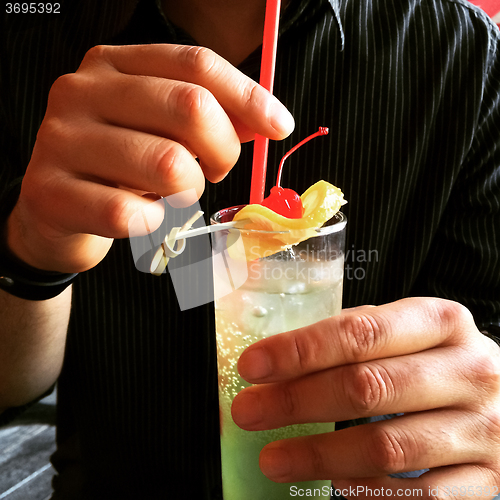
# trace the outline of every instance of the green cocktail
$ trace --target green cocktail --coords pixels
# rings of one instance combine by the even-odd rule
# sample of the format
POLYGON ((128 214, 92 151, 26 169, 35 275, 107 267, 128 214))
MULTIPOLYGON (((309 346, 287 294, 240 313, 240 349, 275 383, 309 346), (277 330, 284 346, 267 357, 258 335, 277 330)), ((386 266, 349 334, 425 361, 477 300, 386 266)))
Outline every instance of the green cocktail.
MULTIPOLYGON (((240 377, 237 371, 237 362, 244 349, 260 339, 311 324, 339 313, 341 308, 344 245, 346 218, 339 212, 334 217, 331 225, 317 230, 317 235, 286 250, 267 257, 246 262, 248 276, 241 286, 233 287, 232 291, 221 297, 216 291, 215 307, 218 360, 223 492, 224 500, 272 500, 289 499, 291 483, 280 484, 267 479, 259 469, 259 454, 264 445, 276 440, 295 436, 330 432, 334 430, 334 423, 316 423, 295 425, 267 431, 244 431, 233 422, 230 411, 232 402, 237 393, 249 384, 240 377)), ((221 231, 214 238, 214 254, 223 254, 233 240, 221 231)), ((302 488, 320 488, 331 485, 329 481, 313 481, 305 483, 296 483, 302 488)), ((212 217, 214 222, 226 222, 231 215, 224 210, 212 217)), ((231 249, 225 255, 227 270, 234 268, 230 263, 231 249)), ((259 231, 251 231, 252 243, 259 237, 259 231)), ((261 231, 263 238, 268 240, 270 233, 261 231)), ((214 279, 216 288, 219 274, 215 271, 214 279)), ((245 233, 242 229, 241 236, 245 239, 245 233)))

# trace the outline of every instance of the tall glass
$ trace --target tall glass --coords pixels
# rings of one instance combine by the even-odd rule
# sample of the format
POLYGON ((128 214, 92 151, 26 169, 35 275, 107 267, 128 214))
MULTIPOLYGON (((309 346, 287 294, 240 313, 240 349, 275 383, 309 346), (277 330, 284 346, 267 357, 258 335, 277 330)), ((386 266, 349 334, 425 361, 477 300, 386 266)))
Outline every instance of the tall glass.
MULTIPOLYGON (((249 385, 237 373, 237 361, 245 348, 263 338, 305 326, 340 313, 342 292, 346 217, 340 212, 324 227, 313 231, 314 236, 284 251, 252 260, 243 259, 243 254, 252 257, 259 245, 272 246, 272 240, 283 234, 264 231, 220 231, 213 234, 213 254, 223 257, 224 265, 214 265, 215 304, 218 366, 223 493, 224 500, 278 500, 290 498, 292 483, 280 484, 267 479, 259 468, 259 454, 264 445, 275 440, 302 435, 315 434, 334 431, 335 423, 316 423, 295 425, 267 431, 244 431, 233 422, 231 415, 231 404, 237 393, 249 385)), ((212 225, 231 221, 239 206, 216 213, 212 218, 212 225)), ((295 484, 300 488, 319 488, 327 499, 330 481, 311 481, 295 484)))

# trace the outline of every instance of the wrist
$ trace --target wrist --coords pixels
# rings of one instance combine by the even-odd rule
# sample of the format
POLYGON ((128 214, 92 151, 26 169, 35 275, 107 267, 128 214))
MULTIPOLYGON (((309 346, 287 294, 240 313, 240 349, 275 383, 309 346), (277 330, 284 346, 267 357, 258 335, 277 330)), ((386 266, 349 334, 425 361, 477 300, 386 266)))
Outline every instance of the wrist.
MULTIPOLYGON (((26 229, 27 225, 21 214, 22 210, 19 202, 5 220, 0 220, 0 234, 2 238, 1 251, 7 254, 21 265, 37 269, 41 271, 56 272, 56 268, 51 268, 50 264, 43 261, 42 256, 48 253, 44 248, 44 243, 39 241, 34 232, 26 229)), ((49 256, 55 253, 48 251, 49 256)))
POLYGON ((76 277, 77 273, 62 273, 40 269, 29 264, 29 259, 25 261, 23 252, 13 251, 10 245, 11 241, 19 241, 16 237, 17 231, 9 231, 14 225, 9 217, 16 203, 20 190, 20 180, 12 183, 6 196, 2 201, 2 209, 0 213, 0 289, 12 295, 29 300, 44 300, 52 298, 58 295, 68 287, 76 277))

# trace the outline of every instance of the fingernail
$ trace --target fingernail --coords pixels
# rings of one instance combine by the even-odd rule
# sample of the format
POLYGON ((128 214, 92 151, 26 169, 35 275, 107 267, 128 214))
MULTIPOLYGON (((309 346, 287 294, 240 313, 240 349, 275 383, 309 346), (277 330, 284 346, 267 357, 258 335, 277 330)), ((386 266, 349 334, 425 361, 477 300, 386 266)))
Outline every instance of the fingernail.
POLYGON ((143 198, 155 201, 160 200, 162 197, 158 194, 153 192, 149 192, 142 195, 143 198))
POLYGON ((251 348, 245 351, 241 356, 238 363, 238 371, 243 378, 248 381, 255 381, 270 376, 272 372, 271 363, 268 355, 264 349, 259 347, 260 348, 251 348))
POLYGON ((275 481, 285 481, 290 477, 291 467, 289 454, 285 451, 279 448, 271 448, 269 449, 265 449, 261 452, 259 464, 262 471, 266 477, 275 481))
POLYGON ((262 414, 260 397, 250 391, 243 391, 237 395, 233 401, 231 408, 231 412, 234 422, 240 427, 247 430, 250 430, 259 424, 262 420, 262 414))
POLYGON ((285 137, 291 134, 295 127, 295 122, 293 117, 289 111, 279 102, 274 102, 276 103, 271 104, 270 111, 270 123, 273 128, 279 133, 285 137))

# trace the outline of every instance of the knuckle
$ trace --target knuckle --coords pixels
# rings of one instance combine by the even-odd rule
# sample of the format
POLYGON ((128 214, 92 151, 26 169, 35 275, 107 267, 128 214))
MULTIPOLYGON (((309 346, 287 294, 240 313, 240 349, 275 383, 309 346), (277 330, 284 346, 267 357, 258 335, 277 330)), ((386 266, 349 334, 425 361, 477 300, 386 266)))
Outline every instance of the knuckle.
POLYGON ((251 80, 241 79, 239 86, 239 93, 241 94, 245 109, 249 114, 257 112, 261 113, 263 109, 268 109, 269 103, 269 97, 267 91, 262 87, 251 80))
POLYGON ((201 193, 204 183, 204 177, 202 172, 189 152, 180 144, 174 141, 159 140, 145 151, 143 161, 146 166, 144 169, 150 183, 158 187, 158 193, 164 196, 174 194, 178 192, 194 188, 201 193))
POLYGON ((196 127, 206 123, 210 123, 213 121, 207 119, 209 115, 214 113, 216 102, 212 94, 206 89, 197 85, 185 84, 177 88, 176 103, 176 109, 181 115, 182 119, 192 126, 196 127))
POLYGON ((220 60, 216 53, 207 48, 194 46, 192 47, 183 48, 184 54, 184 62, 186 70, 191 74, 195 76, 200 75, 204 77, 212 73, 217 72, 220 65, 219 62, 220 60))
POLYGON ((99 62, 107 59, 110 47, 103 45, 97 45, 90 48, 86 53, 83 59, 82 63, 80 67, 83 68, 87 66, 94 65, 99 62))
POLYGON ((98 79, 94 76, 95 72, 94 69, 98 66, 103 66, 103 61, 110 65, 108 61, 110 47, 102 46, 97 46, 92 48, 86 53, 80 66, 76 72, 64 74, 58 77, 52 85, 49 94, 49 105, 54 102, 64 104, 66 107, 70 101, 73 106, 77 101, 76 96, 86 96, 93 91, 95 85, 102 86, 102 79, 98 79))
POLYGON ((470 425, 469 424, 470 431, 476 445, 483 449, 483 458, 485 463, 494 466, 492 467, 500 473, 500 399, 488 405, 477 406, 472 412, 468 414, 470 425))
POLYGON ((74 95, 82 91, 82 79, 75 73, 69 73, 60 76, 57 78, 51 87, 49 94, 49 105, 56 103, 63 102, 67 103, 69 99, 74 98, 74 95))
POLYGON ((154 149, 152 161, 149 162, 154 166, 150 169, 151 173, 151 182, 156 183, 161 186, 176 185, 181 182, 185 174, 186 169, 185 167, 187 159, 187 151, 179 144, 175 142, 171 142, 154 149))
POLYGON ((291 417, 297 415, 299 412, 300 407, 299 404, 299 399, 295 390, 292 384, 286 383, 282 385, 280 393, 279 401, 281 409, 284 415, 291 417))
POLYGON ((477 388, 478 385, 497 398, 500 398, 500 366, 499 357, 495 351, 495 356, 490 353, 479 354, 472 358, 472 371, 474 379, 474 384, 477 388))
POLYGON ((347 382, 345 393, 349 399, 352 407, 359 415, 370 415, 376 412, 377 409, 384 406, 384 404, 394 396, 395 390, 390 378, 384 369, 373 364, 368 365, 361 365, 349 367, 347 376, 343 379, 347 382))
POLYGON ((369 458, 376 470, 384 474, 390 474, 400 472, 406 470, 410 460, 412 442, 408 437, 403 434, 398 432, 396 428, 385 426, 375 426, 369 446, 370 450, 369 454, 369 458))
POLYGON ((438 317, 436 318, 440 323, 445 326, 450 334, 457 331, 469 331, 471 325, 474 325, 474 321, 471 312, 466 307, 459 303, 451 300, 435 299, 430 302, 433 311, 429 314, 434 314, 438 317))
MULTIPOLYGON (((66 155, 69 147, 81 140, 81 135, 74 123, 65 119, 61 118, 57 115, 51 115, 44 118, 37 133, 36 141, 33 152, 32 159, 36 159, 39 164, 48 165, 55 162, 66 155)), ((66 169, 69 168, 68 161, 57 162, 66 169)))
POLYGON ((46 117, 42 122, 38 131, 37 135, 36 148, 45 151, 50 152, 56 143, 60 145, 65 142, 68 134, 68 128, 63 124, 62 120, 56 117, 46 117))
POLYGON ((389 322, 382 327, 380 321, 373 316, 367 313, 359 313, 357 314, 347 314, 340 318, 340 330, 343 334, 344 338, 340 344, 344 351, 344 355, 347 362, 352 363, 358 362, 366 359, 374 350, 378 350, 383 340, 383 330, 390 328, 389 322))
POLYGON ((129 220, 131 215, 130 210, 130 205, 126 198, 118 193, 116 195, 110 198, 104 203, 101 214, 103 222, 109 236, 125 234, 127 230, 129 220))
POLYGON ((492 455, 500 464, 500 404, 497 404, 496 409, 492 409, 486 416, 486 420, 484 426, 486 431, 485 433, 489 438, 492 444, 492 448, 497 450, 497 454, 493 453, 492 455))
POLYGON ((318 340, 314 335, 310 335, 306 338, 300 335, 293 335, 293 349, 299 366, 302 372, 307 372, 317 364, 318 354, 320 351, 321 347, 318 340))
POLYGON ((328 465, 329 461, 322 448, 316 443, 312 443, 308 450, 309 460, 311 468, 314 472, 315 476, 322 477, 328 477, 330 473, 328 465))

